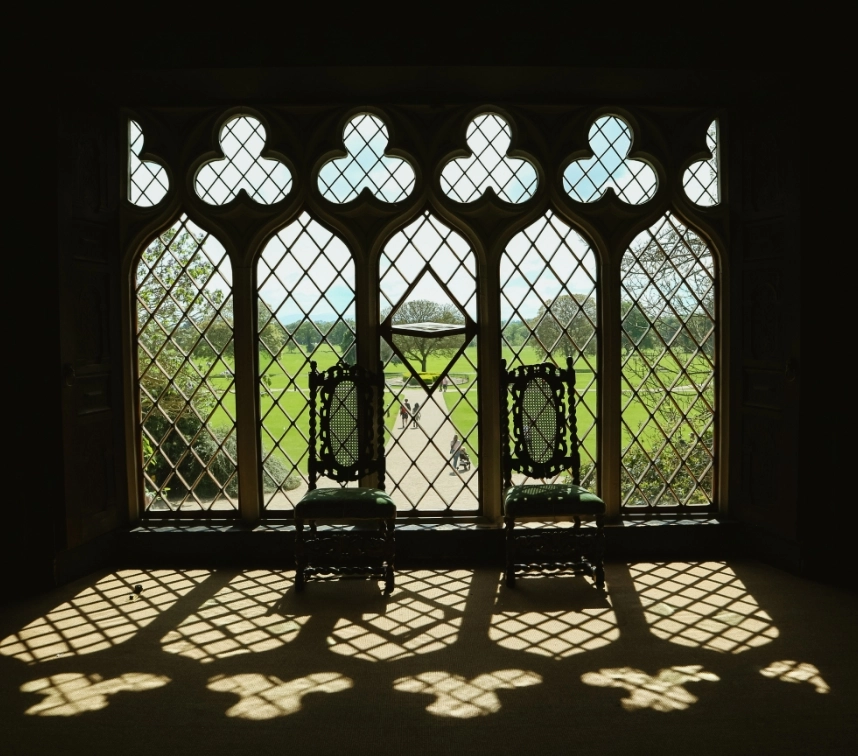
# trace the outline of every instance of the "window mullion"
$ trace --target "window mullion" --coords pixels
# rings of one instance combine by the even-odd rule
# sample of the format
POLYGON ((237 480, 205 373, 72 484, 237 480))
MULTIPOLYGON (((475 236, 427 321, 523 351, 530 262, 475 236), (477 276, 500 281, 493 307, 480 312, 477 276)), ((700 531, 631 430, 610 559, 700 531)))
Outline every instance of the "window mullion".
MULTIPOLYGON (((480 377, 481 382, 478 432, 480 441, 482 476, 481 487, 483 516, 498 523, 502 521, 502 512, 501 425, 507 419, 505 406, 499 406, 499 398, 506 396, 501 393, 499 369, 482 370, 480 377)), ((494 249, 484 269, 478 271, 477 282, 479 336, 477 345, 479 365, 499 366, 502 358, 501 342, 500 273, 499 259, 503 249, 494 249)))
POLYGON ((620 308, 620 283, 621 275, 620 264, 624 249, 609 249, 601 258, 605 261, 601 275, 600 302, 602 323, 600 348, 602 352, 599 363, 601 367, 600 393, 600 425, 599 429, 600 449, 600 494, 606 505, 606 517, 609 522, 619 522, 621 515, 621 481, 622 371, 621 342, 622 319, 620 308))
POLYGON ((256 348, 256 317, 255 308, 256 286, 253 266, 237 265, 233 271, 235 381, 237 426, 237 449, 239 476, 239 507, 241 518, 248 523, 260 520, 262 501, 260 474, 259 423, 259 406, 256 400, 257 388, 258 355, 256 348))
MULTIPOLYGON (((368 258, 367 249, 357 249, 352 246, 352 254, 355 261, 355 317, 356 355, 357 363, 374 373, 379 370, 380 353, 378 328, 379 296, 378 265, 370 265, 366 262, 368 258)), ((371 475, 358 481, 361 486, 378 486, 377 475, 374 471, 371 475)), ((389 401, 383 389, 380 401, 385 402, 389 401)), ((389 444, 389 434, 385 431, 385 448, 389 444)), ((385 480, 385 487, 389 490, 389 484, 385 480)))

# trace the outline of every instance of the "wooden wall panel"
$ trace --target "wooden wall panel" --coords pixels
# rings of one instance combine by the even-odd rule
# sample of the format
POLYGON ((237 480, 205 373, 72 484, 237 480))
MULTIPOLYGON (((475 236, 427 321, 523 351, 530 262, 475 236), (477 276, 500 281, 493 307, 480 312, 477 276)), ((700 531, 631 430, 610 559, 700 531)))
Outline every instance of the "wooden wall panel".
POLYGON ((736 240, 742 266, 733 273, 740 277, 741 342, 733 347, 740 359, 738 400, 740 417, 740 492, 730 512, 745 523, 759 526, 773 535, 794 543, 798 537, 798 473, 800 453, 798 367, 800 307, 799 248, 797 234, 792 233, 794 192, 790 187, 790 169, 784 149, 789 123, 770 110, 748 110, 740 120, 741 162, 741 183, 736 240))
POLYGON ((116 342, 119 321, 118 302, 117 206, 118 192, 118 136, 115 116, 108 110, 68 110, 62 114, 60 124, 60 190, 59 235, 61 368, 66 527, 65 547, 73 548, 117 527, 124 521, 126 508, 119 494, 123 478, 122 455, 116 453, 120 412, 114 402, 121 401, 116 342))

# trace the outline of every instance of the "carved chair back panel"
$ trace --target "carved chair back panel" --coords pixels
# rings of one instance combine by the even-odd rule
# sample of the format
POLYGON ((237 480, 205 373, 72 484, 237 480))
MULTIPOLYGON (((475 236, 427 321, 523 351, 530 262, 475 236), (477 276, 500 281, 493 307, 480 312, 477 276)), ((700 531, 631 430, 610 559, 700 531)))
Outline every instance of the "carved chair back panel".
MULTIPOLYGON (((567 417, 567 392, 572 393, 568 386, 568 371, 547 363, 536 365, 524 365, 505 372, 508 390, 507 397, 511 414, 511 444, 506 444, 505 463, 505 474, 513 471, 540 478, 552 477, 573 466, 573 455, 570 450, 577 442, 574 436, 574 426, 570 426, 567 417)), ((575 409, 570 405, 569 413, 575 409)))
POLYGON ((309 468, 312 485, 316 477, 324 475, 340 482, 354 481, 364 476, 382 471, 384 454, 379 452, 384 442, 377 434, 373 409, 377 403, 377 395, 380 391, 379 379, 359 366, 336 365, 323 372, 312 371, 310 375, 311 401, 310 443, 312 451, 309 468))

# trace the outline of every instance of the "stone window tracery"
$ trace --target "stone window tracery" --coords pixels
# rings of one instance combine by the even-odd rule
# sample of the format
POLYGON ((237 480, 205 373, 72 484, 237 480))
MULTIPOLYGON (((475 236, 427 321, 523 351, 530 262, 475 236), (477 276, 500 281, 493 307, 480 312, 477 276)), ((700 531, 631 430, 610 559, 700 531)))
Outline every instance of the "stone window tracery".
MULTIPOLYGON (((604 495, 613 516, 717 510, 721 296, 718 273, 723 231, 723 150, 712 111, 689 112, 686 140, 675 140, 656 111, 630 116, 570 107, 565 118, 537 107, 444 109, 438 116, 421 107, 342 111, 269 105, 258 110, 184 115, 171 123, 182 149, 169 153, 142 141, 145 118, 129 118, 126 240, 133 282, 127 293, 135 327, 126 334, 136 356, 138 447, 131 475, 139 482, 141 516, 288 517, 305 481, 307 372, 311 358, 323 368, 339 360, 384 367, 387 454, 403 463, 389 467, 388 487, 404 515, 426 520, 441 516, 498 518, 500 408, 492 366, 497 361, 575 360, 584 484, 604 495), (448 449, 453 433, 468 453, 470 467, 452 469, 448 449), (423 407, 416 426, 398 415, 406 397, 423 407), (706 139, 712 158, 700 160, 700 123, 711 123, 706 139)), ((159 111, 165 134, 171 117, 159 111)))

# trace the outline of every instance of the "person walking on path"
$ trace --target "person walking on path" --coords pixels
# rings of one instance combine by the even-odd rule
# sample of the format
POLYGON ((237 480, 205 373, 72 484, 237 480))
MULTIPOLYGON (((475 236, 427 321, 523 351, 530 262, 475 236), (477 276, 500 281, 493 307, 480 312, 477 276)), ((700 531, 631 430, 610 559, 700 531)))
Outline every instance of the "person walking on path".
POLYGON ((408 405, 408 401, 407 399, 402 403, 400 403, 400 408, 399 413, 401 421, 401 428, 406 428, 407 426, 410 414, 410 408, 408 405))
POLYGON ((450 452, 451 456, 451 462, 453 469, 449 474, 453 475, 458 473, 458 466, 462 448, 462 441, 455 433, 451 442, 450 452))
POLYGON ((412 418, 412 428, 417 428, 418 426, 417 424, 420 418, 420 402, 416 402, 411 410, 412 418))

